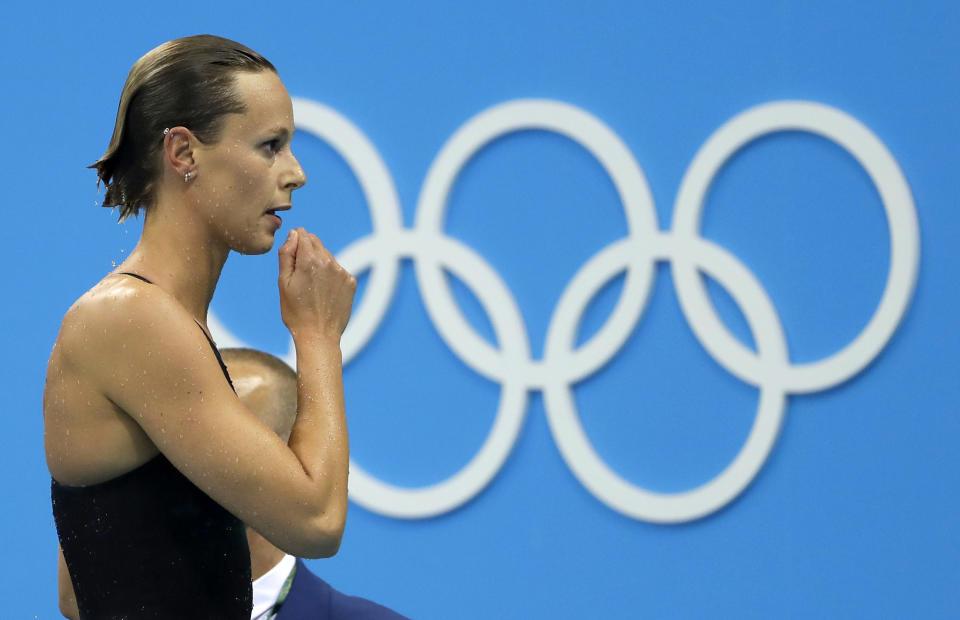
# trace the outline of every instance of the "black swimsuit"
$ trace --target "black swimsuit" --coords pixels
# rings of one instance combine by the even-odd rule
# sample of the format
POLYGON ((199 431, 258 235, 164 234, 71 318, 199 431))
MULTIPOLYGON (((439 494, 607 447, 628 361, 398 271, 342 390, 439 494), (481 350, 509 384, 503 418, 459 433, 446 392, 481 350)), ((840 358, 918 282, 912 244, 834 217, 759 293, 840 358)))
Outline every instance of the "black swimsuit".
MULTIPOLYGON (((193 484, 160 453, 142 465, 115 478, 88 486, 67 486, 52 480, 51 491, 54 516, 61 546, 70 573, 82 620, 156 618, 249 620, 252 604, 251 569, 244 524, 193 484)), ((212 340, 207 336, 229 383, 230 377, 212 340)), ((127 274, 149 282, 136 274, 127 274)))

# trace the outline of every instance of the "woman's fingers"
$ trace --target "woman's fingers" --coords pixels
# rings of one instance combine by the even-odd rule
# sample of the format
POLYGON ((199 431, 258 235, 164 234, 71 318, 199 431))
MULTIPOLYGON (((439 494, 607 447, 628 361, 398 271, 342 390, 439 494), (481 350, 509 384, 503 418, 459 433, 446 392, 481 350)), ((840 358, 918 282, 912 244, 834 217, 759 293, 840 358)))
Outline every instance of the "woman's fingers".
POLYGON ((296 231, 296 246, 285 244, 281 248, 281 311, 284 321, 291 330, 317 328, 340 335, 344 330, 352 309, 352 302, 356 287, 356 279, 341 266, 316 235, 310 233, 299 227, 296 231))
POLYGON ((278 251, 279 265, 279 278, 285 281, 291 276, 295 268, 296 262, 296 256, 299 243, 299 235, 296 229, 292 229, 289 233, 287 238, 278 251))

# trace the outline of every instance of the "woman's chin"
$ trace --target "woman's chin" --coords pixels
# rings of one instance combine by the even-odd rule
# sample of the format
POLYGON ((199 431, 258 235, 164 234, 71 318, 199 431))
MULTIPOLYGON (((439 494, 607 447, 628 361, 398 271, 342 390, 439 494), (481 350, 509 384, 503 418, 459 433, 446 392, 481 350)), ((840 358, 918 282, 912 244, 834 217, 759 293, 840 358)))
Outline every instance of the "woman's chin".
POLYGON ((245 255, 261 255, 269 252, 272 248, 274 244, 274 238, 272 234, 268 238, 251 241, 245 244, 236 246, 232 248, 237 253, 245 255))

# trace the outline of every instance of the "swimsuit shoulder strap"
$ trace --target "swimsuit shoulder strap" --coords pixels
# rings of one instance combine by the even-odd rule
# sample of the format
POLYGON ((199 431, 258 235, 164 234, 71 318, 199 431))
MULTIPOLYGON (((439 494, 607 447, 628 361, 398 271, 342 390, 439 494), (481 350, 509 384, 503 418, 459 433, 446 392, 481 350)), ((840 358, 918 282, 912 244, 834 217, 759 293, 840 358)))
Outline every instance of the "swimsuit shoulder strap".
POLYGON ((138 274, 130 272, 117 272, 118 275, 127 275, 133 277, 149 284, 153 284, 153 282, 146 278, 138 274))
MULTIPOLYGON (((233 391, 236 392, 226 366, 217 347, 212 339, 207 333, 196 319, 193 319, 202 333, 210 345, 214 353, 224 375, 233 391)), ((146 278, 138 274, 130 272, 117 272, 118 275, 125 275, 130 276, 152 285, 154 283, 146 278)))

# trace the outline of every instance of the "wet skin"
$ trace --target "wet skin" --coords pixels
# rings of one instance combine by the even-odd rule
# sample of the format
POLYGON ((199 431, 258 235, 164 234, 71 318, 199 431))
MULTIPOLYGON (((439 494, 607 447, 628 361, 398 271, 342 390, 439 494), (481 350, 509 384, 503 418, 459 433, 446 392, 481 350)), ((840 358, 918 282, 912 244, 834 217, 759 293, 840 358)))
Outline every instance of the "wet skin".
POLYGON ((265 253, 272 247, 277 224, 271 210, 290 205, 292 194, 306 179, 289 147, 294 122, 289 96, 274 72, 237 73, 236 89, 248 107, 244 114, 228 115, 219 141, 203 145, 186 127, 172 128, 164 138, 163 167, 156 184, 156 200, 147 212, 140 244, 117 270, 138 273, 153 281, 153 285, 122 275, 108 275, 69 308, 50 357, 44 394, 45 450, 51 475, 65 485, 88 485, 108 480, 135 468, 162 452, 193 483, 280 548, 300 557, 323 557, 336 552, 345 523, 348 446, 343 398, 339 340, 349 318, 356 283, 315 236, 300 228, 292 232, 278 252, 281 314, 297 348, 299 413, 288 446, 233 395, 197 322, 206 330, 206 312, 228 252, 265 253))

